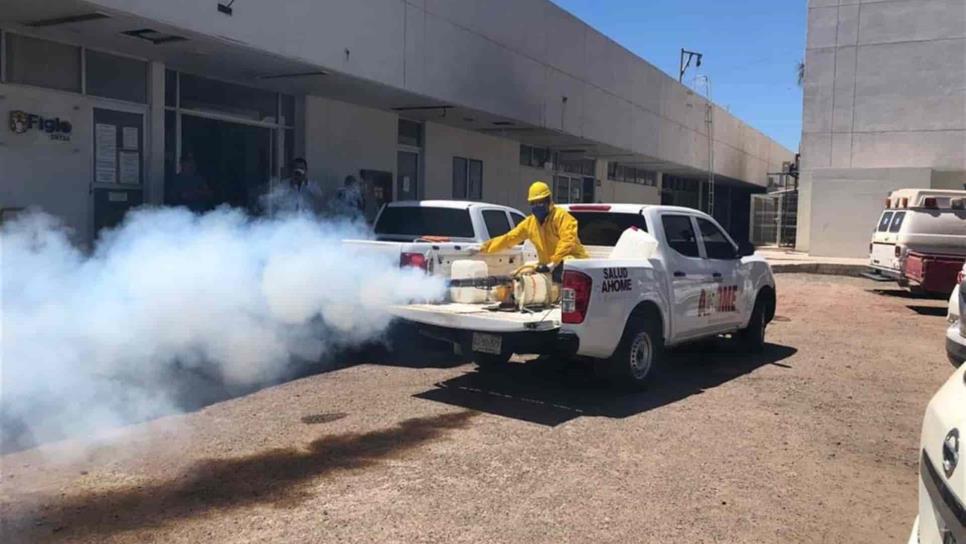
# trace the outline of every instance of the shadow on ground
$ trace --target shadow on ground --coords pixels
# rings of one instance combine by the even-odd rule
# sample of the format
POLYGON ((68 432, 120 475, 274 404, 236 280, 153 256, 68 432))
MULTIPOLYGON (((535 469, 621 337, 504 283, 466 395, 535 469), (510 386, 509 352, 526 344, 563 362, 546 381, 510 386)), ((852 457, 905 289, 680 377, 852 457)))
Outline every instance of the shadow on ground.
POLYGON ((920 292, 915 293, 906 289, 896 288, 875 288, 866 290, 871 293, 889 297, 918 300, 939 300, 948 299, 949 295, 944 295, 936 293, 920 292))
POLYGON ((944 317, 948 314, 948 309, 945 305, 941 306, 911 305, 907 305, 906 307, 920 315, 939 317, 944 317))
POLYGON ((789 366, 780 362, 796 353, 796 348, 768 343, 763 352, 758 354, 739 352, 729 341, 722 339, 712 343, 704 343, 668 353, 669 359, 665 372, 644 391, 633 393, 621 392, 608 383, 596 378, 590 365, 545 358, 525 363, 512 363, 497 371, 471 372, 437 384, 433 388, 415 397, 548 426, 555 426, 582 416, 600 416, 614 418, 624 418, 676 402, 752 372, 765 365, 789 366))
POLYGON ((280 508, 292 507, 318 493, 317 484, 311 480, 337 470, 367 468, 442 438, 450 431, 466 427, 476 414, 470 410, 439 415, 406 420, 393 427, 372 432, 322 436, 304 448, 279 448, 237 458, 203 460, 167 481, 92 493, 79 494, 52 500, 47 504, 26 506, 17 502, 4 509, 2 522, 5 541, 33 541, 46 535, 73 541, 85 537, 104 537, 130 530, 159 527, 216 510, 222 511, 260 504, 270 504, 280 508))

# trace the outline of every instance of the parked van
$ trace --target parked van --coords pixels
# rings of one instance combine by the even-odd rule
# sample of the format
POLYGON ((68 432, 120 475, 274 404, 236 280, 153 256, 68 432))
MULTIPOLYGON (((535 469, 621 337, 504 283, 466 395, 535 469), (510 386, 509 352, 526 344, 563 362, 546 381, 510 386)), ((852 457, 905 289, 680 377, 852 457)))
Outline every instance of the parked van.
POLYGON ((891 193, 885 202, 885 209, 880 216, 870 244, 870 266, 875 274, 899 281, 900 285, 923 290, 950 293, 955 284, 955 278, 966 256, 966 191, 918 189, 900 189, 891 193))

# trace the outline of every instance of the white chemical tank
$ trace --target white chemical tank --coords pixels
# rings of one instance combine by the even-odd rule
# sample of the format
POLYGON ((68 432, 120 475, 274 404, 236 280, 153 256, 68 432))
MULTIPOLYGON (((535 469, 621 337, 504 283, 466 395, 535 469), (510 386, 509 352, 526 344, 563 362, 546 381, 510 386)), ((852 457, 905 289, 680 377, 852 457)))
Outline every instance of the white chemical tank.
MULTIPOLYGON (((457 260, 452 263, 451 272, 451 280, 457 280, 481 279, 488 277, 488 267, 486 263, 482 261, 472 260, 457 260)), ((462 286, 458 287, 452 287, 449 289, 451 301, 459 303, 481 303, 486 302, 487 298, 488 290, 481 287, 462 286)))
POLYGON ((611 259, 650 259, 654 254, 657 248, 658 244, 657 240, 650 234, 636 227, 630 227, 623 232, 613 249, 610 256, 611 259))

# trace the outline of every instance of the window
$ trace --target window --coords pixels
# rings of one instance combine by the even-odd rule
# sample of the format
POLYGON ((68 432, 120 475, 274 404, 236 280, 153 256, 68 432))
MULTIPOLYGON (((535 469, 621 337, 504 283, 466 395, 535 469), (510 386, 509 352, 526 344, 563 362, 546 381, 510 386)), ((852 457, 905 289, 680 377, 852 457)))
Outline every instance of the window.
POLYGON ((209 79, 185 73, 180 73, 180 108, 188 109, 220 112, 262 122, 275 122, 277 118, 277 93, 209 79))
POLYGON ((81 49, 77 47, 39 39, 6 33, 6 81, 13 83, 17 83, 81 93, 81 49))
POLYGON ((889 233, 896 233, 900 231, 906 212, 896 212, 892 220, 891 225, 889 228, 889 233))
POLYGON ((662 223, 668 245, 678 253, 687 257, 700 257, 695 234, 690 217, 685 215, 662 215, 662 223))
POLYGON ((584 245, 613 247, 624 231, 631 227, 635 227, 646 232, 647 228, 646 222, 643 216, 639 214, 621 213, 579 212, 575 211, 570 211, 578 223, 578 236, 584 245))
POLYGON ((710 259, 730 260, 738 258, 736 249, 724 233, 714 223, 702 218, 697 219, 704 245, 706 256, 710 259))
POLYGON ((398 138, 398 144, 421 148, 423 139, 423 125, 417 122, 404 119, 399 119, 397 132, 398 138))
POLYGON ((506 213, 502 210, 483 210, 482 215, 490 238, 502 235, 510 230, 510 225, 506 213))
POLYGON ((414 240, 422 236, 446 236, 460 238, 474 238, 474 231, 468 210, 455 208, 439 208, 412 206, 386 206, 380 216, 374 228, 377 238, 384 239, 388 238, 414 240))
POLYGON ((291 95, 281 94, 281 115, 280 124, 288 126, 295 126, 295 98, 291 95))
POLYGON ((95 51, 85 50, 86 93, 91 95, 133 102, 147 103, 147 63, 139 60, 122 57, 95 51))
POLYGON ((530 146, 521 144, 519 147, 519 164, 523 166, 529 166, 532 158, 532 154, 533 148, 530 146))
POLYGON ((887 212, 883 212, 882 216, 876 230, 879 232, 886 232, 891 222, 891 217, 892 219, 893 212, 885 211, 887 212))
POLYGON ((173 108, 177 106, 177 74, 174 70, 166 69, 165 72, 165 106, 173 108))
POLYGON ((483 166, 482 161, 458 157, 453 157, 453 199, 482 200, 482 176, 483 166))
POLYGON ((518 225, 520 223, 525 220, 525 216, 522 215, 517 213, 511 212, 510 211, 510 215, 514 226, 518 225))
POLYGON ((536 168, 544 168, 546 163, 552 161, 552 154, 548 148, 528 146, 520 144, 520 165, 536 168))
POLYGON ((645 169, 628 166, 612 162, 608 164, 608 180, 632 183, 649 186, 656 186, 656 181, 657 177, 656 173, 645 169))

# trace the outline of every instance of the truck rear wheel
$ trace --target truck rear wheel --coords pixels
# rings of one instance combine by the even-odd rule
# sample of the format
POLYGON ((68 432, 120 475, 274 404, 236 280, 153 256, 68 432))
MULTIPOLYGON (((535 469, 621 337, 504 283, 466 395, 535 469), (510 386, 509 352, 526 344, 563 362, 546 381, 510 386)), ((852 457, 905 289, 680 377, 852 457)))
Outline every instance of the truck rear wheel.
POLYGON ((619 345, 612 356, 607 361, 608 370, 611 378, 617 385, 634 390, 642 389, 661 369, 664 357, 664 344, 659 321, 639 315, 632 315, 627 323, 619 345))

